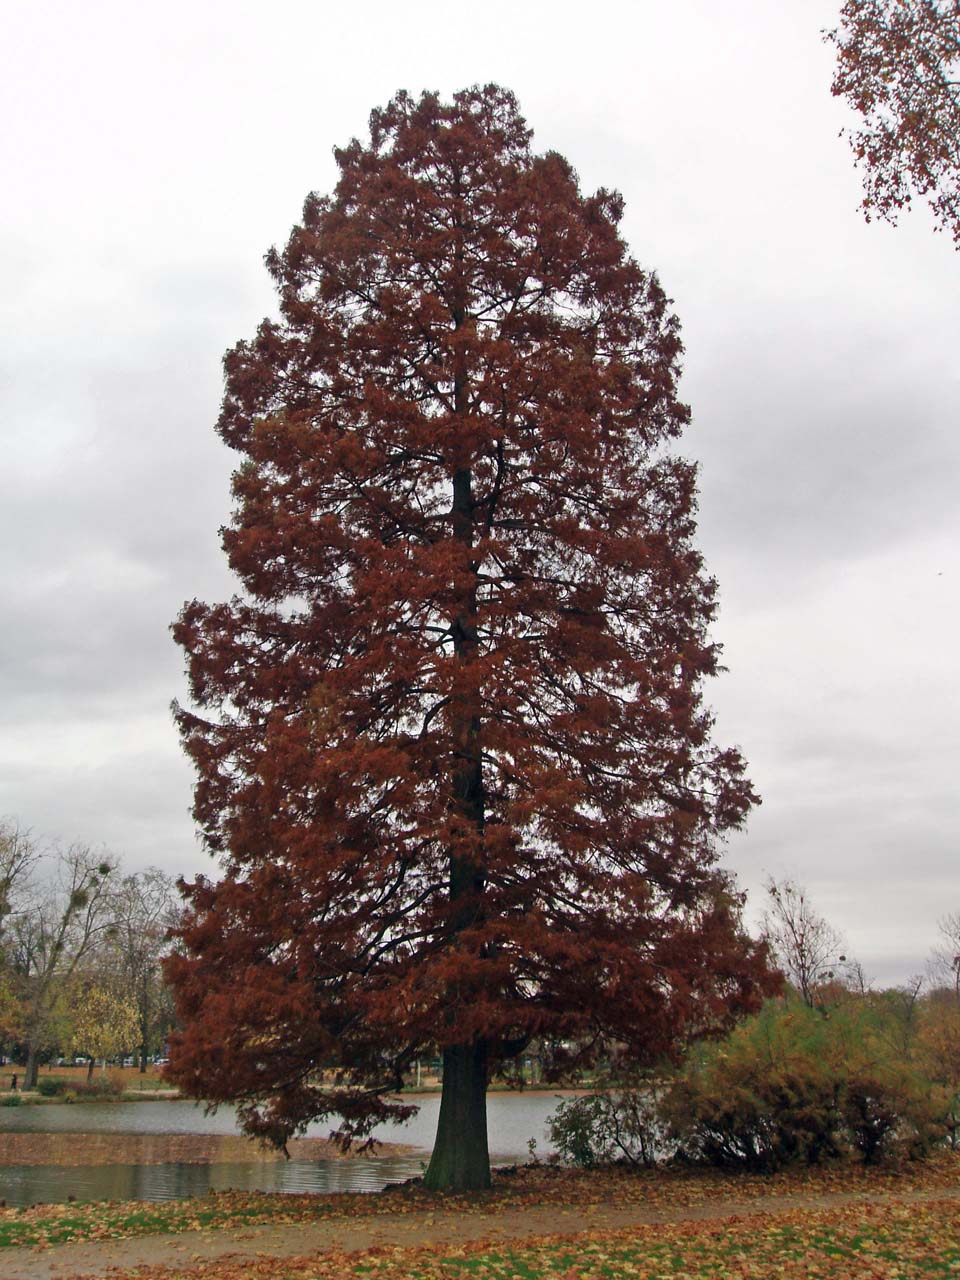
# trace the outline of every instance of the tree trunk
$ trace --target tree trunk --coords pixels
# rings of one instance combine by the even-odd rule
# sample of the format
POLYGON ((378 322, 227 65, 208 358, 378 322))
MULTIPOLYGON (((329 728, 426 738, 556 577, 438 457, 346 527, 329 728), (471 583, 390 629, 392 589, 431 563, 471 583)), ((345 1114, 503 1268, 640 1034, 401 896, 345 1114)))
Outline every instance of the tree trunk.
MULTIPOLYGON (((479 1190, 490 1186, 486 1107, 488 1075, 488 1046, 481 1039, 443 1046, 443 1081, 437 1136, 423 1185, 434 1190, 479 1190)), ((482 840, 486 816, 481 747, 480 688, 468 688, 451 701, 451 727, 456 751, 452 782, 452 806, 482 840)), ((481 921, 486 875, 480 848, 470 857, 451 855, 449 877, 452 940, 481 921)), ((464 458, 453 472, 451 513, 453 538, 465 548, 473 548, 475 518, 472 471, 464 458)), ((478 648, 477 615, 477 563, 471 559, 472 582, 451 625, 455 657, 461 665, 475 662, 478 648)), ((468 380, 462 352, 455 357, 454 393, 455 411, 464 422, 469 412, 468 380)), ((456 330, 462 327, 466 313, 461 280, 455 290, 453 317, 456 330)), ((448 993, 450 1003, 449 1024, 455 1028, 457 1003, 471 999, 471 992, 457 989, 448 993)), ((462 272, 463 250, 459 245, 455 256, 462 272)))
POLYGON ((93 1076, 95 1061, 93 1057, 90 1057, 88 1061, 86 1080, 88 1084, 91 1082, 93 1076))
POLYGON ((147 980, 146 973, 142 971, 139 996, 139 1011, 141 1042, 139 1049, 139 1070, 142 1075, 146 1072, 150 1026, 150 995, 147 980))
POLYGON ((38 1057, 36 1045, 30 1044, 28 1048, 25 1070, 23 1085, 24 1090, 32 1091, 36 1089, 38 1073, 38 1057))
MULTIPOLYGON (((447 1045, 443 1048, 443 1083, 436 1141, 423 1184, 430 1189, 475 1190, 490 1187, 486 1107, 488 1074, 487 1045, 481 1041, 447 1045)), ((452 780, 452 803, 464 820, 482 836, 485 814, 480 731, 479 689, 454 699, 451 718, 458 759, 452 780)), ((481 861, 451 856, 449 885, 453 937, 480 922, 486 873, 481 861)), ((473 502, 471 470, 463 466, 454 472, 452 511, 454 537, 469 547, 473 540, 473 502)), ((474 582, 452 627, 456 659, 463 664, 475 658, 478 645, 476 586, 474 582)), ((458 411, 463 412, 466 404, 463 380, 458 376, 456 394, 458 411)), ((450 992, 451 1004, 470 999, 470 992, 450 992)))
POLYGON ((485 1189, 491 1185, 487 1132, 486 1096, 487 1080, 487 1055, 485 1043, 447 1047, 443 1054, 443 1085, 436 1140, 423 1183, 428 1189, 470 1190, 485 1189))

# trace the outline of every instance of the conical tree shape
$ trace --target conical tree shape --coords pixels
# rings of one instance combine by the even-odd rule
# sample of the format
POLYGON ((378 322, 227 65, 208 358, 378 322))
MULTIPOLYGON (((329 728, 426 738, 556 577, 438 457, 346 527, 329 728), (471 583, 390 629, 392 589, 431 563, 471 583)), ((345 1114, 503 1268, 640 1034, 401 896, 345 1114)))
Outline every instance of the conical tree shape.
POLYGON ((187 604, 174 630, 187 652, 194 709, 176 710, 185 745, 198 770, 195 817, 225 876, 189 886, 183 953, 168 961, 185 1029, 174 1041, 172 1075, 185 1089, 213 1100, 238 1100, 247 1129, 281 1142, 313 1118, 337 1114, 352 1137, 410 1109, 391 1096, 416 1057, 439 1048, 445 1064, 441 1127, 428 1183, 473 1188, 489 1181, 483 1095, 488 1078, 538 1038, 552 1079, 614 1045, 636 1057, 656 1056, 754 1006, 768 980, 764 953, 742 934, 738 899, 716 865, 716 836, 741 822, 754 799, 737 752, 714 748, 699 689, 718 663, 706 633, 715 597, 694 545, 695 467, 670 452, 689 415, 675 395, 681 343, 660 284, 631 260, 617 231, 621 198, 604 190, 584 198, 570 165, 557 154, 536 156, 512 95, 493 86, 458 93, 451 104, 402 94, 371 118, 370 140, 336 152, 342 176, 332 198, 310 197, 285 249, 267 256, 280 296, 280 315, 228 354, 220 436, 243 457, 234 479, 235 513, 222 541, 244 593, 224 605, 187 604))

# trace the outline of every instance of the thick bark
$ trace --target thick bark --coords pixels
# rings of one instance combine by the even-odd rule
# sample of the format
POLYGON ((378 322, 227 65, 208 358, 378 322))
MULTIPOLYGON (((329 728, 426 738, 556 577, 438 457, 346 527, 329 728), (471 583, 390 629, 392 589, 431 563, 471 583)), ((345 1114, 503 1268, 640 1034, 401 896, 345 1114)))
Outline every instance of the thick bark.
MULTIPOLYGON (((486 1105, 488 1070, 486 1042, 476 1041, 445 1046, 443 1056, 443 1084, 436 1142, 423 1183, 431 1189, 474 1190, 490 1187, 486 1105)), ((459 759, 453 775, 453 803, 464 820, 482 834, 484 823, 484 797, 480 740, 479 693, 463 698, 454 710, 452 726, 459 759)), ((453 936, 476 924, 482 915, 482 899, 485 877, 482 863, 451 856, 449 885, 453 936)), ((473 519, 472 478, 470 470, 462 467, 454 473, 452 513, 455 538, 471 546, 473 519)), ((476 611, 477 605, 475 588, 470 594, 453 626, 455 654, 460 662, 470 662, 477 649, 476 611)), ((470 992, 450 992, 452 1004, 470 999, 470 992)), ((462 399, 462 389, 458 386, 458 401, 462 399)))
POLYGON ((38 1054, 35 1046, 29 1044, 27 1055, 23 1085, 24 1090, 32 1091, 36 1089, 38 1073, 38 1054))
POLYGON ((447 1047, 443 1055, 443 1087, 436 1140, 424 1181, 426 1188, 438 1190, 472 1190, 488 1188, 491 1184, 487 1132, 486 1099, 487 1075, 487 1052, 485 1043, 447 1047))

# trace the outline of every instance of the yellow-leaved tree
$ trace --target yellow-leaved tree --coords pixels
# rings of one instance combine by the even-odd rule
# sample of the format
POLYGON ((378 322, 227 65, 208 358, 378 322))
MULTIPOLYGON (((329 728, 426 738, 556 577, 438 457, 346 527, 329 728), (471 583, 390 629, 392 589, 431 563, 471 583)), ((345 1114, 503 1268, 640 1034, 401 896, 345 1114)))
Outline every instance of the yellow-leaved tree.
POLYGON ((95 1061, 117 1056, 133 1048, 138 1043, 139 1027, 136 1005, 132 1000, 111 990, 107 987, 91 983, 80 983, 69 1002, 73 1025, 71 1037, 72 1052, 89 1057, 88 1081, 92 1075, 95 1061))

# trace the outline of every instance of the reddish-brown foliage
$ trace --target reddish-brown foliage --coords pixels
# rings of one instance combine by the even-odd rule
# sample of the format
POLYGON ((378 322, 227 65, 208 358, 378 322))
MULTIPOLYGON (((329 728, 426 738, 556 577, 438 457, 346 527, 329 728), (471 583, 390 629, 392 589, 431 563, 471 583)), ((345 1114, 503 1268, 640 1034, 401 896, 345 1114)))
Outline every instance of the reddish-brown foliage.
POLYGON ((841 10, 841 26, 826 36, 836 47, 838 61, 831 92, 842 97, 863 117, 863 127, 848 134, 857 162, 862 167, 865 192, 863 206, 868 219, 874 215, 895 223, 898 213, 911 204, 914 194, 927 198, 940 228, 946 230, 960 249, 960 0, 846 0, 841 10))
MULTIPOLYGON (((737 898, 715 860, 717 836, 741 823, 754 799, 738 752, 713 747, 700 684, 718 668, 707 633, 716 591, 694 546, 695 467, 669 450, 689 416, 674 392, 682 344, 660 284, 629 257, 617 232, 622 200, 606 190, 585 198, 563 157, 533 155, 512 95, 493 86, 458 93, 452 104, 403 94, 371 116, 371 140, 336 152, 342 175, 332 199, 311 195, 284 251, 267 255, 282 314, 228 354, 220 436, 244 458, 234 477, 235 513, 222 541, 245 592, 225 605, 187 604, 173 630, 187 653, 195 710, 176 710, 185 745, 198 770, 195 817, 226 875, 190 885, 184 952, 168 962, 186 1027, 174 1043, 172 1077, 200 1097, 238 1100, 248 1130, 282 1141, 310 1118, 339 1113, 352 1135, 405 1108, 387 1098, 415 1057, 436 1045, 446 1056, 445 1098, 482 1095, 488 1075, 539 1039, 554 1075, 614 1044, 646 1059, 724 1026, 768 984, 765 954, 741 932, 737 898)), ((453 1128, 481 1124, 466 1103, 453 1128)))

